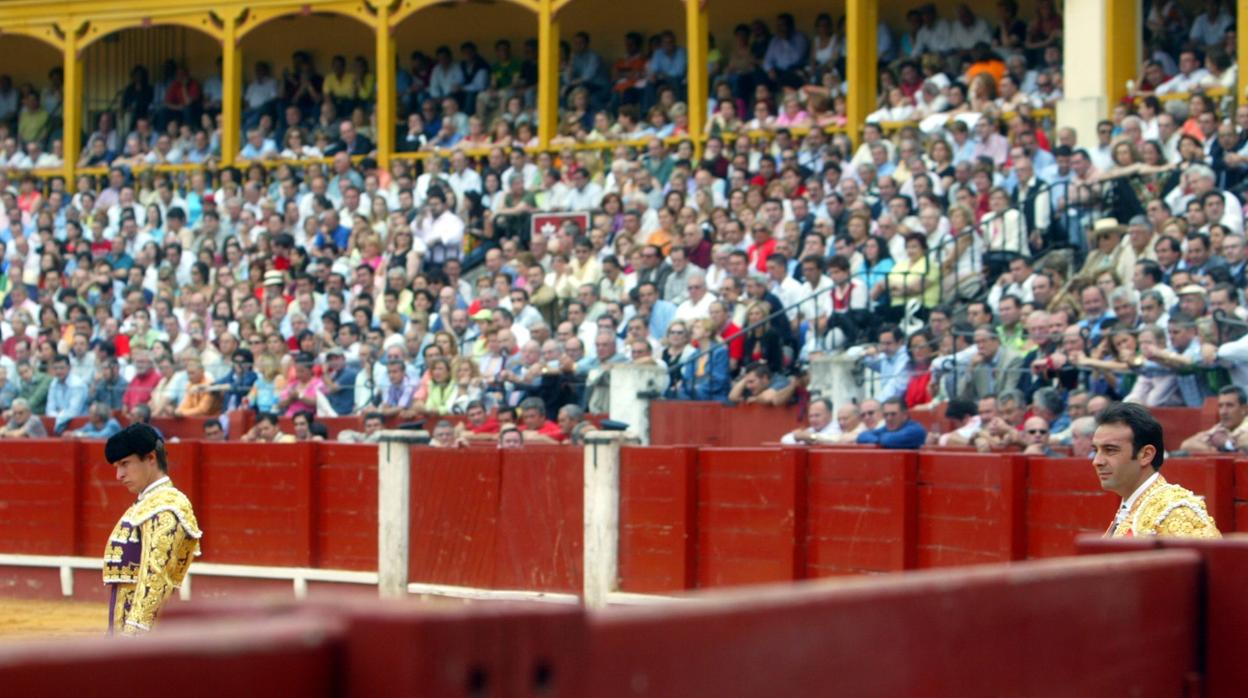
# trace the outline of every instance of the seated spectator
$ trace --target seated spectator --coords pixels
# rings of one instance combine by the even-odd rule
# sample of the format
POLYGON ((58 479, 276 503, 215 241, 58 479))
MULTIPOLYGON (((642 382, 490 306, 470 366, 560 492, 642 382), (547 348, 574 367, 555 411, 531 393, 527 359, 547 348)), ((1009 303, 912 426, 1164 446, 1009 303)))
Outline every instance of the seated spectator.
POLYGON ((927 434, 925 428, 910 418, 903 398, 892 398, 882 402, 881 408, 884 425, 870 431, 865 431, 858 436, 857 443, 864 444, 876 444, 883 448, 892 449, 917 449, 925 443, 927 434))
POLYGON ((47 438, 48 434, 42 422, 38 416, 34 415, 27 400, 19 397, 14 400, 9 412, 9 417, 5 425, 0 428, 0 438, 47 438))
POLYGON ((213 416, 221 413, 218 395, 210 390, 212 382, 204 370, 201 361, 197 358, 189 358, 185 360, 186 370, 186 379, 184 391, 184 396, 175 411, 177 416, 184 417, 200 417, 213 416))
POLYGON ((1025 421, 1022 435, 1023 453, 1027 455, 1038 455, 1048 457, 1056 457, 1057 453, 1053 451, 1049 444, 1050 426, 1048 421, 1042 417, 1032 416, 1025 421))
POLYGON ((204 420, 202 427, 202 434, 200 438, 205 441, 216 442, 222 442, 226 440, 226 433, 219 419, 210 418, 204 420))
POLYGON ((63 433, 72 419, 85 414, 88 397, 87 388, 74 376, 70 374, 69 359, 63 355, 57 355, 52 361, 52 380, 48 388, 46 407, 46 415, 55 419, 54 432, 59 435, 63 433))
POLYGON ((519 406, 521 414, 522 427, 525 433, 524 437, 526 442, 545 443, 559 443, 567 440, 567 435, 562 432, 557 424, 546 417, 546 404, 540 397, 529 397, 522 401, 519 406))
POLYGON ((299 412, 292 418, 294 440, 298 442, 309 441, 317 441, 324 440, 324 425, 316 422, 313 414, 306 412, 299 412))
POLYGON ((454 427, 449 421, 442 419, 437 422, 432 432, 429 445, 434 448, 453 448, 458 445, 454 427))
POLYGON ((730 372, 730 353, 729 346, 720 341, 713 331, 711 320, 696 320, 688 324, 691 330, 693 346, 700 352, 696 358, 682 359, 683 363, 679 364, 680 378, 677 393, 678 399, 720 401, 728 399, 731 385, 730 372))
POLYGON ((1248 396, 1243 388, 1237 385, 1230 385, 1221 389, 1217 396, 1218 422, 1210 428, 1196 433, 1182 442, 1180 449, 1192 453, 1234 452, 1248 449, 1248 396))
POLYGON ((1094 454, 1092 443, 1092 438, 1097 426, 1095 417, 1088 415, 1073 421, 1071 427, 1071 449, 1072 457, 1079 458, 1091 458, 1094 454))
MULTIPOLYGON (((972 444, 975 437, 983 427, 979 408, 975 402, 966 398, 955 398, 946 405, 945 419, 950 428, 948 432, 939 435, 936 444, 943 446, 963 446, 972 444)), ((995 401, 995 397, 989 396, 980 401, 995 401)))
POLYGON ((239 440, 245 442, 278 443, 293 443, 297 440, 293 435, 285 434, 280 431, 278 415, 271 413, 258 414, 256 424, 245 434, 239 440))
POLYGON ((820 398, 812 401, 807 409, 808 427, 795 430, 784 435, 779 442, 783 444, 794 444, 801 443, 808 444, 827 443, 840 434, 840 427, 838 422, 832 418, 832 405, 830 400, 820 398))
POLYGON ((781 375, 773 375, 767 364, 759 362, 747 367, 742 377, 735 382, 729 392, 728 400, 733 403, 743 402, 779 406, 787 404, 793 397, 797 382, 781 375))
POLYGON ((102 439, 107 439, 121 430, 121 426, 116 419, 112 417, 112 408, 105 402, 94 402, 88 412, 89 422, 81 428, 67 432, 69 436, 77 438, 102 439))
POLYGON ((522 449, 525 443, 523 433, 520 429, 513 425, 501 429, 498 436, 498 449, 522 449))
POLYGON ((376 443, 380 437, 380 433, 384 428, 385 417, 380 412, 369 412, 364 415, 362 421, 363 431, 344 430, 338 434, 338 441, 349 443, 376 443))

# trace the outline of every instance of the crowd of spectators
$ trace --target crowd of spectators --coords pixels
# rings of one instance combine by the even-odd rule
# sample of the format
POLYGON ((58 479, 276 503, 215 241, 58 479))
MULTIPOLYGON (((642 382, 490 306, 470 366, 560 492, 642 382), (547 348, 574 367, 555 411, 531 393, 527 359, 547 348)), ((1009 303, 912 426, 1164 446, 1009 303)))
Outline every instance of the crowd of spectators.
MULTIPOLYGON (((608 66, 583 33, 572 37, 564 63, 562 141, 555 152, 525 152, 532 136, 533 45, 518 58, 500 41, 491 65, 470 44, 420 56, 400 76, 406 120, 400 148, 471 146, 377 168, 368 61, 336 57, 323 78, 303 52, 280 78, 260 64, 246 87, 244 169, 217 168, 219 86, 193 80, 174 62, 155 86, 137 69, 123 100, 126 137, 106 112, 85 144, 84 165, 108 164, 107 175, 37 186, 33 177, 0 181, 3 320, 0 356, 1 436, 41 435, 43 414, 64 434, 73 418, 91 415, 80 436, 98 436, 126 420, 179 416, 224 425, 223 412, 249 408, 264 417, 245 435, 207 427, 212 436, 267 441, 318 437, 323 417, 355 415, 361 425, 341 438, 368 441, 384 423, 425 422, 440 446, 487 438, 511 444, 572 438, 590 413, 606 413, 612 367, 627 363, 661 365, 668 398, 809 405, 813 424, 793 439, 851 438, 888 445, 916 438, 907 413, 943 404, 956 428, 918 438, 995 448, 1069 446, 1092 398, 1193 406, 1247 375, 1243 175, 1248 169, 1248 110, 1207 94, 1216 84, 1191 77, 1187 100, 1142 93, 1089 134, 1057 129, 1033 112, 1061 96, 1061 19, 1047 0, 1027 22, 1004 0, 996 26, 962 8, 948 20, 929 5, 909 13, 907 31, 879 30, 881 117, 867 121, 858 147, 834 128, 842 99, 843 32, 824 16, 809 39, 787 15, 737 28, 731 49, 712 51, 713 115, 699 148, 687 130, 684 54, 672 34, 628 37, 629 55, 608 66), (813 356, 844 351, 860 362, 871 401, 836 415, 810 402, 804 368, 813 356), (534 229, 537 211, 584 213, 534 229), (142 164, 203 163, 190 172, 158 172, 142 164), (616 143, 600 151, 572 149, 574 140, 616 143), (275 416, 299 417, 292 434, 282 434, 275 416)), ((1225 11, 1212 2, 1183 35, 1148 23, 1150 59, 1136 88, 1157 93, 1160 56, 1175 54, 1183 77, 1195 58, 1217 73, 1225 11)), ((32 142, 9 134, 3 140, 7 159, 32 142)))

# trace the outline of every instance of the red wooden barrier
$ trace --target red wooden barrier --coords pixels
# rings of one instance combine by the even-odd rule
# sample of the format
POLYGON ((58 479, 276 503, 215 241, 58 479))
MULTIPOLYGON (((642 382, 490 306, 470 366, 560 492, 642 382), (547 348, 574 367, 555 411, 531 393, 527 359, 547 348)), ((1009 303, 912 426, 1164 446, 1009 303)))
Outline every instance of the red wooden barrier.
POLYGON ((769 441, 777 441, 780 437, 798 427, 798 410, 796 406, 776 407, 750 404, 726 405, 714 402, 664 401, 653 401, 650 406, 651 440, 652 445, 693 445, 723 447, 754 447, 769 441))
POLYGON ((640 593, 662 593, 694 588, 696 583, 697 503, 697 473, 698 449, 691 447, 625 447, 621 450, 619 570, 621 590, 640 593))
POLYGON ((1243 580, 1248 577, 1248 537, 1237 536, 1220 540, 1200 540, 1165 538, 1142 540, 1081 538, 1077 544, 1081 554, 1095 554, 1159 548, 1193 550, 1202 555, 1204 580, 1203 607, 1204 695, 1210 698, 1242 696, 1248 681, 1248 665, 1242 659, 1242 641, 1244 628, 1248 626, 1248 598, 1243 593, 1243 580))
POLYGON ((643 693, 656 696, 806 696, 845 695, 951 697, 955 696, 1184 695, 1186 676, 1193 668, 1198 629, 1199 557, 1187 550, 1139 555, 1025 563, 1016 566, 927 572, 878 578, 820 588, 755 589, 693 604, 605 613, 591 620, 593 695, 605 698, 643 693))
POLYGON ((251 444, 222 443, 202 448, 201 474, 202 500, 196 503, 196 512, 202 526, 212 537, 205 537, 202 559, 206 561, 241 564, 296 566, 311 566, 316 563, 311 533, 316 524, 313 500, 315 474, 311 444, 271 444, 259 448, 251 444))
POLYGON ((582 588, 584 460, 583 448, 566 446, 528 446, 521 450, 503 451, 499 500, 495 584, 499 588, 561 591, 579 593, 582 588))
POLYGON ((651 444, 664 446, 675 445, 725 446, 722 430, 721 416, 725 406, 716 402, 698 402, 694 401, 682 402, 661 400, 650 403, 651 444))
POLYGON ((809 487, 807 562, 808 576, 814 577, 867 572, 897 571, 916 567, 916 488, 917 456, 914 452, 881 450, 856 451, 815 449, 810 452, 808 461, 809 487))
POLYGON ((317 474, 316 483, 318 522, 315 539, 318 566, 333 569, 371 571, 377 569, 377 509, 378 503, 377 480, 378 448, 374 445, 363 445, 323 442, 315 444, 317 474))
MULTIPOLYGON (((70 553, 74 548, 76 506, 80 497, 75 456, 76 444, 60 442, 15 440, 4 443, 4 458, 0 460, 0 537, 6 553, 53 555, 70 553)), ((100 553, 105 539, 100 538, 100 553)))
POLYGON ((1183 441, 1195 433, 1212 425, 1213 421, 1206 422, 1202 421, 1203 408, 1169 407, 1158 407, 1148 409, 1162 425, 1164 432, 1164 445, 1168 451, 1178 450, 1183 441))
POLYGON ((699 587, 792 580, 802 578, 806 572, 805 550, 806 502, 806 452, 800 449, 702 449, 699 455, 697 577, 699 587))
MULTIPOLYGON (((1248 532, 1248 459, 1236 459, 1233 468, 1234 486, 1233 490, 1234 510, 1234 530, 1248 532)), ((1218 522, 1219 526, 1223 526, 1222 522, 1218 522)))
POLYGON ((453 453, 414 446, 410 452, 412 461, 409 578, 413 581, 488 588, 494 585, 496 563, 495 547, 498 525, 500 479, 500 451, 496 449, 462 449, 453 453))
POLYGON ((581 697, 595 694, 598 678, 590 676, 586 655, 589 642, 584 609, 546 604, 490 604, 446 609, 436 613, 413 607, 375 607, 351 615, 344 655, 344 695, 361 698, 385 696, 519 696, 581 697))
POLYGON ((1025 556, 1025 459, 1020 456, 996 454, 950 454, 921 452, 919 456, 918 477, 918 564, 920 568, 1017 560, 1025 556))
POLYGON ((1027 498, 1027 556, 1031 558, 1055 557, 1074 554, 1076 537, 1083 533, 1103 533, 1112 520, 1120 501, 1117 495, 1102 490, 1088 459, 1029 457, 1028 461, 1027 498))
POLYGON ((178 695, 187 698, 266 695, 334 696, 340 665, 337 650, 342 629, 334 620, 293 616, 261 622, 203 622, 163 627, 157 635, 126 641, 99 639, 62 639, 55 643, 7 644, 0 646, 0 684, 8 696, 56 695, 83 696, 122 693, 138 696, 178 695), (119 691, 114 684, 126 680, 134 685, 119 691))

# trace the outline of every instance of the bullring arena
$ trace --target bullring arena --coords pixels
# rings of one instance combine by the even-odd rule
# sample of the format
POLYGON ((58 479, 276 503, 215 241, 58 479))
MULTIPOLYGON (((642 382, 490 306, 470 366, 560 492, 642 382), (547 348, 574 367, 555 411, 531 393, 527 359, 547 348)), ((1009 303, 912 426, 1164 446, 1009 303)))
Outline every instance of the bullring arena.
POLYGON ((5 696, 767 696, 1243 696, 1248 674, 1242 651, 1248 627, 1248 255, 1244 236, 1248 179, 1248 6, 1243 1, 1039 0, 918 3, 707 0, 186 0, 0 0, 0 695, 5 696), (170 479, 191 503, 203 539, 186 577, 139 637, 111 637, 108 568, 127 561, 111 532, 136 499, 105 452, 106 438, 137 422, 163 437, 170 479), (1146 521, 1139 512, 1158 491, 1181 499, 1146 521), (1176 510, 1198 535, 1157 535, 1176 510), (1105 417, 1134 404, 1132 423, 1105 417))

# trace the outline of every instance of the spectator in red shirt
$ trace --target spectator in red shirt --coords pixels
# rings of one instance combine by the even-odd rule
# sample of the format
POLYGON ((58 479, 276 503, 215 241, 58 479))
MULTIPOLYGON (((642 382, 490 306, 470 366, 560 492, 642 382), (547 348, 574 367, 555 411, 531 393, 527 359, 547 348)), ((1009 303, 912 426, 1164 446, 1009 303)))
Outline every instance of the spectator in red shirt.
POLYGON ((162 378, 160 373, 155 369, 148 350, 136 347, 132 351, 131 359, 135 372, 128 385, 123 395, 123 404, 126 410, 131 410, 135 405, 148 403, 151 398, 151 393, 162 378))
POLYGON ((772 230, 767 223, 761 220, 756 220, 752 226, 753 242, 749 247, 747 251, 749 258, 750 267, 762 273, 766 272, 766 258, 774 253, 777 245, 777 240, 773 237, 772 230))
POLYGON ((522 401, 519 405, 526 442, 557 443, 565 441, 567 437, 556 423, 547 418, 545 404, 540 397, 529 397, 522 401))

